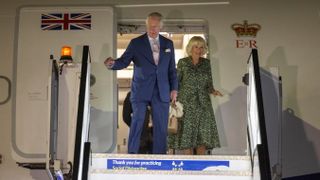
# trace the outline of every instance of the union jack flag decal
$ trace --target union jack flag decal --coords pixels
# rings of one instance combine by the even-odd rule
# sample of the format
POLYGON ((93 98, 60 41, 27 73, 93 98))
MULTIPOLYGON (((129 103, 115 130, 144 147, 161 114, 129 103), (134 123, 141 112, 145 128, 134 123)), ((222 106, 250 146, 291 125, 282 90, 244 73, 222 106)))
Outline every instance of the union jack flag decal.
POLYGON ((91 14, 89 13, 49 13, 47 14, 42 14, 41 17, 41 29, 44 30, 90 30, 91 28, 91 14))

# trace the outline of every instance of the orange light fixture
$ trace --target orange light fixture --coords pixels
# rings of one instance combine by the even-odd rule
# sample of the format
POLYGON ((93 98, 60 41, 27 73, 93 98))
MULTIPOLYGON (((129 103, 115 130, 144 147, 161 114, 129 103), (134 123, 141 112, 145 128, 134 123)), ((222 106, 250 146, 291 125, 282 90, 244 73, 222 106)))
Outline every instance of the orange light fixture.
POLYGON ((63 46, 61 49, 61 56, 60 61, 68 62, 72 62, 73 61, 72 56, 72 48, 69 46, 63 46))

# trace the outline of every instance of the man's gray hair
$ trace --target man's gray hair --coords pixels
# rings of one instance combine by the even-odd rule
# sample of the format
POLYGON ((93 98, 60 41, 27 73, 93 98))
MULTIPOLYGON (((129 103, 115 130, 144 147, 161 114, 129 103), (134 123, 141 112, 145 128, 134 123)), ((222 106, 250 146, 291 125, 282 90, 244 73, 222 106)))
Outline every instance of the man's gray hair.
POLYGON ((148 25, 148 19, 150 18, 154 18, 159 20, 160 22, 160 26, 162 29, 163 23, 162 18, 163 16, 158 12, 154 12, 150 13, 147 17, 146 21, 146 25, 148 25))

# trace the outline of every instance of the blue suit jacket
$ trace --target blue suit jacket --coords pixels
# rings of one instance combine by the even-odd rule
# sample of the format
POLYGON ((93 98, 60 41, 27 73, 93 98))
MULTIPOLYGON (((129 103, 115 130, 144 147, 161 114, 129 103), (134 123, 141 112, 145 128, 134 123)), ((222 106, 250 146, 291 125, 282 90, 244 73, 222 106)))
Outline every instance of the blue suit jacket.
POLYGON ((159 90, 161 101, 166 102, 170 102, 170 91, 178 89, 178 84, 176 70, 175 65, 175 61, 174 50, 172 41, 160 35, 159 34, 160 49, 159 62, 157 66, 154 61, 151 48, 147 34, 146 33, 134 39, 132 39, 123 55, 115 61, 112 69, 119 70, 125 68, 133 61, 134 65, 134 70, 132 82, 131 87, 131 101, 134 102, 150 101, 152 97, 153 89, 155 87, 155 83, 157 82, 159 90))

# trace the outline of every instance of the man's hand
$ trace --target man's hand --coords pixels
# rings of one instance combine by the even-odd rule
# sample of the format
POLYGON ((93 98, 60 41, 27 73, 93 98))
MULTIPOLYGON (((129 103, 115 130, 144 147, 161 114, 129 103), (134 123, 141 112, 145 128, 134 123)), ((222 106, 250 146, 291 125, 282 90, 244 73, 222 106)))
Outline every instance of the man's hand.
POLYGON ((221 93, 217 90, 213 90, 212 93, 214 96, 214 97, 219 96, 223 97, 221 96, 223 96, 222 93, 221 93))
POLYGON ((114 64, 114 59, 110 57, 108 57, 104 62, 105 66, 108 68, 112 68, 112 67, 114 64))
POLYGON ((174 102, 175 104, 177 96, 178 92, 176 90, 172 90, 170 96, 173 104, 174 102))

